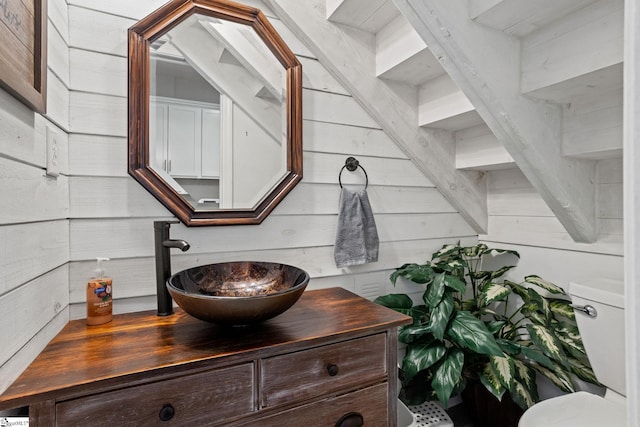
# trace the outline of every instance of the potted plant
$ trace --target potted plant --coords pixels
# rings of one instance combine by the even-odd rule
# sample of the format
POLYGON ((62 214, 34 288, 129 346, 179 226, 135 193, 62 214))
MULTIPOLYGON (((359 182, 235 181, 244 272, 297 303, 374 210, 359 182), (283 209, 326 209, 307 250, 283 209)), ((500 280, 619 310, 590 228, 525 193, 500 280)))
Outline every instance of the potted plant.
POLYGON ((483 244, 463 248, 459 245, 446 245, 434 254, 432 259, 424 264, 404 264, 391 275, 393 285, 401 277, 424 286, 423 304, 414 305, 410 297, 404 294, 394 294, 378 297, 375 302, 411 316, 414 323, 399 330, 399 341, 406 344, 406 353, 402 361, 402 384, 401 399, 410 405, 437 399, 445 406, 452 395, 460 392, 471 383, 478 383, 500 401, 506 394, 523 410, 538 402, 536 373, 546 377, 566 393, 576 391, 573 375, 587 382, 599 384, 589 365, 577 327, 569 298, 561 288, 535 275, 525 276, 523 283, 515 283, 502 277, 515 266, 507 265, 494 269, 483 270, 483 262, 500 254, 510 254, 519 258, 519 254, 515 251, 490 248, 483 244))

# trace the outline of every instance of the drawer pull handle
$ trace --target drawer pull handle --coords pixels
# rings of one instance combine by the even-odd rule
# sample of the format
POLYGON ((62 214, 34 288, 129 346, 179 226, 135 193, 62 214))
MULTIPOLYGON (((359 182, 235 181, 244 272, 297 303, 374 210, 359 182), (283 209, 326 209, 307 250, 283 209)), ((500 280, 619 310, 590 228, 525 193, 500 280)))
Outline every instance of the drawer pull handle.
POLYGON ((164 404, 159 413, 159 417, 161 421, 168 421, 173 418, 174 414, 175 416, 175 411, 174 407, 170 404, 164 404))
POLYGON ((360 427, 364 425, 364 420, 363 416, 359 413, 355 412, 351 412, 344 415, 336 422, 335 427, 360 427))
POLYGON ((339 372, 339 367, 336 365, 331 363, 327 365, 327 372, 328 372, 330 376, 334 376, 338 374, 339 372))

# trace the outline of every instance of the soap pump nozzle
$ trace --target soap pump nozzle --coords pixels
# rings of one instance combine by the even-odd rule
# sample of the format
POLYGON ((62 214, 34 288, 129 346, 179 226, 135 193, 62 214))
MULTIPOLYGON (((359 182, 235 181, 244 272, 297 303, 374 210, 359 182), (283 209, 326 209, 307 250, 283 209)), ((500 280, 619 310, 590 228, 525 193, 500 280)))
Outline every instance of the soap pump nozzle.
POLYGON ((94 278, 101 278, 105 276, 105 272, 103 266, 103 261, 109 261, 110 259, 111 258, 100 257, 96 257, 96 268, 94 271, 94 278))

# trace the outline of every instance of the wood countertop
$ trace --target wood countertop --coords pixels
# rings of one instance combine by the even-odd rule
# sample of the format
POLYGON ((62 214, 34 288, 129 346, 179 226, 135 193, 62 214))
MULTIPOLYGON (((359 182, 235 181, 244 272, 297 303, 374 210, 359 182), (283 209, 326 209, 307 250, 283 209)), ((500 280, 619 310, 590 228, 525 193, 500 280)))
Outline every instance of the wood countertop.
POLYGON ((268 357, 282 352, 284 347, 289 351, 330 342, 338 336, 343 339, 369 332, 373 334, 395 327, 411 323, 411 318, 373 303, 342 288, 305 291, 299 301, 286 312, 274 318, 254 326, 226 327, 210 324, 193 318, 178 308, 173 316, 158 317, 155 310, 113 316, 113 322, 99 326, 87 326, 84 319, 69 322, 25 371, 0 397, 0 410, 19 407, 49 399, 69 399, 84 392, 89 388, 107 390, 116 388, 123 383, 143 382, 151 371, 160 377, 165 369, 173 375, 183 367, 192 371, 200 366, 209 369, 218 362, 227 365, 254 357, 268 357))

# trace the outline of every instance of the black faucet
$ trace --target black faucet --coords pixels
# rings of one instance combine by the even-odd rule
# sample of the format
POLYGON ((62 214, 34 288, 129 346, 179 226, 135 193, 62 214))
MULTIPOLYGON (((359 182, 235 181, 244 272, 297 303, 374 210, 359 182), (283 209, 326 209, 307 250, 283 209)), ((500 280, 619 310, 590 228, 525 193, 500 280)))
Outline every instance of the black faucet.
POLYGON ((173 314, 173 308, 172 299, 166 287, 166 283, 171 275, 170 248, 177 248, 185 253, 190 247, 189 243, 184 240, 172 240, 169 236, 169 232, 171 224, 178 224, 179 221, 154 221, 155 241, 155 259, 156 275, 158 316, 167 316, 173 314))

